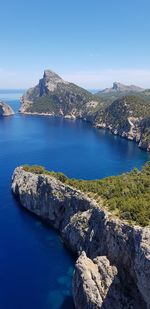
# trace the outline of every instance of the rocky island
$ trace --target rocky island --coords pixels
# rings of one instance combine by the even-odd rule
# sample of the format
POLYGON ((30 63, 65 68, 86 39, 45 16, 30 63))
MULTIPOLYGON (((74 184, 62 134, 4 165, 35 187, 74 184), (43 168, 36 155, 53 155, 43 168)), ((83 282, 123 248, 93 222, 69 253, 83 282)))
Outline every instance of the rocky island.
POLYGON ((14 194, 19 200, 22 206, 42 219, 58 230, 65 244, 78 258, 76 263, 73 281, 73 296, 76 309, 96 309, 100 308, 107 309, 150 309, 150 232, 149 223, 150 215, 149 210, 150 176, 150 165, 148 162, 141 171, 135 170, 130 173, 115 177, 110 177, 103 180, 91 181, 82 181, 68 178, 61 173, 48 172, 44 168, 35 166, 31 167, 27 166, 16 168, 12 178, 12 190, 14 194))
POLYGON ((57 116, 61 116, 70 119, 80 118, 89 122, 96 127, 110 130, 112 133, 128 139, 137 142, 139 147, 147 151, 150 151, 150 91, 133 85, 128 86, 115 82, 112 88, 108 88, 96 94, 93 94, 86 90, 72 83, 66 82, 57 74, 49 70, 45 70, 43 77, 35 87, 28 90, 22 98, 20 112, 26 114, 33 114, 57 116))
POLYGON ((0 102, 0 116, 9 116, 14 115, 14 112, 12 108, 7 104, 1 101, 0 102))

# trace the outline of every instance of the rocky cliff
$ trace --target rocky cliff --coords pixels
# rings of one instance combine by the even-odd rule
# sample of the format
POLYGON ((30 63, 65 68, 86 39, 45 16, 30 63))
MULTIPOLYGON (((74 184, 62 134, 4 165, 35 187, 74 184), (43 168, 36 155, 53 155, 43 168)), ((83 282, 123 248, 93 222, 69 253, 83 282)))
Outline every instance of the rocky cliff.
POLYGON ((9 116, 14 114, 14 112, 11 107, 7 104, 3 102, 0 101, 0 116, 9 116))
POLYGON ((114 134, 134 141, 138 143, 139 147, 144 149, 148 151, 150 150, 150 120, 149 122, 150 116, 150 101, 147 102, 144 95, 140 96, 124 96, 116 100, 106 108, 102 114, 97 114, 95 118, 95 126, 99 128, 106 128, 110 130, 114 134))
POLYGON ((113 218, 111 213, 104 209, 101 205, 90 199, 86 195, 72 187, 64 184, 52 176, 43 174, 39 175, 27 172, 20 166, 14 172, 12 180, 12 190, 15 196, 19 198, 21 205, 44 220, 48 222, 59 231, 66 245, 79 257, 76 264, 73 282, 73 293, 75 305, 78 309, 90 308, 95 309, 99 308, 108 309, 128 309, 126 308, 140 309, 145 308, 150 309, 150 231, 149 227, 142 228, 137 226, 131 226, 117 218, 113 218))

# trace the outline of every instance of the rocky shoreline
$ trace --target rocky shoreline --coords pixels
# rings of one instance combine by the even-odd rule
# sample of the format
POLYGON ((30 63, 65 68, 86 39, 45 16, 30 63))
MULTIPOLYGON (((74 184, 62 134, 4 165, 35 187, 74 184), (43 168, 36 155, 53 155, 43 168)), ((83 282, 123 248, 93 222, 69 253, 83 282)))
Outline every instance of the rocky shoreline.
POLYGON ((112 128, 112 126, 105 123, 92 122, 84 117, 77 117, 73 114, 61 115, 56 115, 53 113, 46 113, 28 112, 20 112, 21 114, 26 115, 35 115, 41 116, 58 117, 62 117, 65 119, 72 120, 81 119, 81 120, 89 122, 92 126, 98 129, 100 129, 109 130, 113 135, 117 135, 128 140, 132 141, 137 143, 138 147, 145 151, 150 152, 150 143, 144 141, 141 137, 142 133, 141 135, 139 128, 134 128, 134 126, 133 124, 128 132, 118 132, 120 131, 115 128, 112 128))
POLYGON ((131 308, 136 309, 150 309, 150 227, 145 227, 131 226, 117 218, 113 218, 111 214, 94 201, 81 192, 63 183, 51 176, 43 174, 39 175, 24 171, 23 167, 19 167, 15 169, 12 180, 12 189, 13 193, 19 200, 21 205, 48 223, 53 227, 58 230, 64 242, 71 251, 75 253, 78 257, 75 268, 75 272, 73 280, 73 296, 76 309, 85 308, 96 309, 100 308, 105 309, 127 309, 131 308))
POLYGON ((149 152, 150 152, 150 143, 146 141, 146 142, 142 139, 141 135, 139 128, 133 132, 131 129, 127 132, 120 132, 115 128, 110 127, 112 126, 105 124, 107 123, 100 123, 102 124, 97 123, 93 126, 99 129, 103 129, 108 130, 114 135, 121 136, 119 137, 124 138, 130 141, 137 143, 138 147, 143 150, 149 152))

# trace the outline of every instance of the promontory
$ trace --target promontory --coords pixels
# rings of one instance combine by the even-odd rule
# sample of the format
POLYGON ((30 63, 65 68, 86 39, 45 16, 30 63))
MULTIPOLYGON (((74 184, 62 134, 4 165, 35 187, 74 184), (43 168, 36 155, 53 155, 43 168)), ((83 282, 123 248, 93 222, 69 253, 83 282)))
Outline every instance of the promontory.
POLYGON ((141 171, 135 170, 129 173, 114 177, 110 177, 103 180, 87 181, 71 179, 60 173, 48 172, 44 168, 35 166, 31 167, 27 166, 16 168, 13 175, 12 182, 12 190, 14 194, 19 200, 22 206, 42 219, 58 230, 65 244, 77 256, 77 260, 73 280, 73 296, 76 309, 150 309, 150 229, 149 225, 150 219, 149 197, 150 191, 150 163, 147 163, 141 171))

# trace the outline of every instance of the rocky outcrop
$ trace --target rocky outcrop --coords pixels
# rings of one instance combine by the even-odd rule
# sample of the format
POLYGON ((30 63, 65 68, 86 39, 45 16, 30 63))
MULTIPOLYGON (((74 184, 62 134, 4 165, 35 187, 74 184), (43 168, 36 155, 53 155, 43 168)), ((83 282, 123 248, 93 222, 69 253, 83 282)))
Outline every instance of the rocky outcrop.
POLYGON ((43 77, 39 82, 40 93, 41 97, 43 95, 49 94, 47 93, 52 92, 56 89, 57 89, 57 85, 60 84, 69 84, 69 83, 63 80, 59 75, 54 72, 50 70, 45 70, 44 73, 43 77))
POLYGON ((59 231, 65 243, 79 258, 76 265, 76 269, 73 286, 73 292, 76 308, 108 308, 112 298, 118 303, 118 307, 109 307, 112 309, 124 308, 143 309, 145 308, 150 309, 150 229, 147 227, 143 228, 135 226, 133 227, 115 218, 98 204, 79 191, 61 182, 49 175, 38 175, 24 171, 22 167, 18 167, 14 172, 12 180, 12 192, 19 198, 21 205, 44 220, 50 223, 53 227, 59 231), (86 252, 86 255, 81 252, 86 252))
MULTIPOLYGON (((110 265, 110 263, 106 257, 101 256, 94 259, 93 261, 87 257, 85 253, 83 252, 78 259, 76 263, 76 268, 73 280, 74 300, 76 308, 80 308, 84 309, 89 308, 101 308, 106 298, 111 286, 117 275, 117 271, 116 267, 110 265)), ((112 308, 116 302, 116 308, 119 308, 114 297, 115 293, 113 293, 112 297, 109 297, 109 306, 107 302, 107 309, 112 308)))
POLYGON ((134 308, 139 309, 146 308, 139 296, 137 298, 138 292, 136 288, 132 282, 127 281, 127 285, 124 281, 123 283, 122 280, 118 273, 117 267, 111 265, 109 261, 106 256, 99 256, 92 260, 88 258, 84 252, 83 252, 78 259, 75 266, 75 273, 73 279, 74 302, 77 309, 88 309, 86 308, 94 309, 102 308, 105 309, 125 309, 134 308))
POLYGON ((9 105, 5 103, 0 101, 0 116, 9 116, 14 115, 14 111, 13 110, 9 105))

